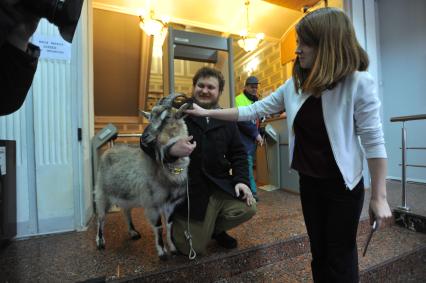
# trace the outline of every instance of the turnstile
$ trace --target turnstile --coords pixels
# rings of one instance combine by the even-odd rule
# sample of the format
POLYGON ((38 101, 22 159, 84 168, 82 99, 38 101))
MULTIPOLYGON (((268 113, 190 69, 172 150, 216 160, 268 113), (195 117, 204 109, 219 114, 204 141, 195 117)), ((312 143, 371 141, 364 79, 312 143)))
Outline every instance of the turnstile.
POLYGON ((107 125, 97 133, 95 135, 92 139, 92 158, 93 180, 93 184, 95 184, 96 178, 98 160, 100 155, 99 150, 100 148, 112 139, 116 138, 118 134, 118 130, 117 129, 113 124, 110 123, 107 125))
POLYGON ((0 140, 0 246, 17 235, 17 211, 16 188, 16 142, 9 140, 0 140))
POLYGON ((268 191, 272 191, 281 188, 280 179, 281 179, 280 172, 280 142, 279 133, 268 123, 265 128, 265 133, 266 159, 267 169, 269 184, 261 186, 258 188, 268 191))

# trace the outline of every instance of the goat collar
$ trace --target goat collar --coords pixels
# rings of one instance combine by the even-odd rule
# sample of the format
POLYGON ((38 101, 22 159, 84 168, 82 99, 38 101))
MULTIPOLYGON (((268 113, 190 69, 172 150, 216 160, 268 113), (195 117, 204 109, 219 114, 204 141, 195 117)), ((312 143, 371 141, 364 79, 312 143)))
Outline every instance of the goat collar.
POLYGON ((169 168, 170 173, 174 174, 175 175, 180 175, 182 172, 183 174, 183 172, 185 168, 177 167, 167 166, 168 170, 169 168))

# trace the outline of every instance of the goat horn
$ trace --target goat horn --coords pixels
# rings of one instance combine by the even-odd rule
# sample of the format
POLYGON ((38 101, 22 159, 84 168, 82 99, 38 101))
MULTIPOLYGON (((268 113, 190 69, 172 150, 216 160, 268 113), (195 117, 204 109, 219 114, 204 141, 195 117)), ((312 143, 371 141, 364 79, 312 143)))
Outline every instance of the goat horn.
POLYGON ((184 111, 192 107, 192 103, 194 103, 191 101, 187 101, 189 102, 186 102, 181 106, 180 107, 176 113, 176 118, 178 119, 185 118, 187 115, 184 111))
POLYGON ((163 97, 159 104, 163 105, 167 107, 171 107, 174 100, 178 97, 185 96, 184 94, 177 93, 173 93, 166 97, 163 97))

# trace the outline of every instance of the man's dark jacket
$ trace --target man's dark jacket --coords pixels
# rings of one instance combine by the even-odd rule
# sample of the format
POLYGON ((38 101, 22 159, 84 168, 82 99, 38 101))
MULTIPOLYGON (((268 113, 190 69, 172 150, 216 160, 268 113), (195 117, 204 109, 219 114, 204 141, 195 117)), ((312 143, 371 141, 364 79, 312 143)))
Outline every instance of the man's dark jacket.
MULTIPOLYGON (((203 222, 210 196, 215 190, 222 190, 235 197, 235 185, 238 183, 243 183, 249 186, 247 156, 245 148, 241 141, 240 134, 236 123, 232 122, 222 121, 210 118, 209 124, 204 117, 189 116, 185 119, 188 129, 189 135, 194 136, 193 140, 198 144, 190 156, 189 179, 190 218, 203 222), (229 173, 232 167, 232 175, 229 173)), ((180 215, 187 216, 187 200, 177 207, 175 212, 180 215)), ((152 146, 146 147, 142 146, 142 149, 152 157, 152 146)))

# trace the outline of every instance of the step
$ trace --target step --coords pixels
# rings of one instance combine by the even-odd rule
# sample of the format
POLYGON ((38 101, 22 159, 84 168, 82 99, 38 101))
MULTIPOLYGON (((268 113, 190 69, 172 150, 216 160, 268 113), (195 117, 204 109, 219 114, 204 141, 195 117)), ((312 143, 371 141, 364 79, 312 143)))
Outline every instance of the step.
POLYGON ((224 253, 193 261, 177 267, 173 267, 169 269, 164 269, 158 272, 147 273, 140 276, 129 277, 113 282, 212 282, 222 278, 226 278, 270 264, 284 259, 294 257, 306 253, 309 246, 307 236, 298 236, 293 238, 275 243, 262 245, 238 251, 224 253))
MULTIPOLYGON (((412 232, 397 226, 391 226, 376 232, 370 244, 369 249, 365 257, 362 257, 362 250, 367 237, 366 233, 358 235, 358 247, 360 270, 360 282, 426 282, 426 235, 420 233, 412 232)), ((243 272, 230 278, 223 278, 215 282, 222 283, 257 282, 312 282, 311 270, 310 266, 311 256, 309 251, 291 258, 288 258, 262 266, 256 269, 243 272)))
MULTIPOLYGON (((259 192, 258 212, 251 220, 229 231, 232 236, 238 237, 238 249, 231 251, 219 247, 214 240, 209 245, 206 255, 198 257, 195 261, 189 261, 187 257, 181 256, 170 257, 168 261, 159 261, 154 244, 154 236, 151 226, 144 216, 144 210, 139 208, 132 210, 134 225, 143 236, 140 240, 134 241, 130 240, 127 231, 127 226, 121 213, 113 212, 108 214, 105 225, 106 249, 101 251, 97 250, 95 241, 96 235, 96 219, 92 220, 85 231, 59 234, 32 238, 20 241, 15 241, 0 252, 0 282, 56 282, 59 277, 61 282, 83 282, 91 279, 104 278, 108 281, 116 279, 132 278, 172 270, 185 270, 186 266, 192 267, 204 263, 214 263, 208 267, 217 274, 218 269, 213 268, 217 260, 221 261, 229 256, 242 254, 234 258, 237 265, 245 260, 243 251, 252 251, 254 258, 262 261, 269 260, 269 255, 260 249, 253 247, 268 247, 272 250, 277 250, 272 246, 278 242, 304 235, 306 231, 304 225, 299 196, 280 190, 272 192, 259 192)), ((204 271, 197 270, 199 274, 187 273, 195 278, 204 271)), ((289 241, 288 245, 294 245, 295 241, 289 241)))
MULTIPOLYGON (((309 244, 307 235, 305 234, 267 244, 259 245, 251 248, 219 254, 191 262, 181 266, 175 266, 171 268, 144 274, 139 276, 129 277, 122 279, 116 282, 183 282, 195 280, 197 282, 209 282, 222 280, 257 270, 265 266, 272 266, 283 261, 287 261, 300 256, 305 256, 309 255, 309 244)), ((369 224, 367 218, 360 223, 358 235, 363 243, 369 229, 369 224)), ((424 238, 426 241, 426 234, 424 238)))
MULTIPOLYGON (((238 239, 238 249, 230 251, 219 247, 214 240, 209 244, 207 254, 192 261, 183 256, 175 256, 166 261, 160 261, 154 246, 154 236, 150 225, 143 215, 143 209, 134 209, 132 213, 135 226, 143 237, 137 241, 131 241, 128 236, 126 224, 121 213, 109 213, 105 225, 105 234, 107 241, 106 249, 102 251, 97 250, 95 242, 96 232, 96 222, 94 218, 85 231, 56 234, 14 241, 0 251, 0 282, 98 282, 120 280, 124 282, 209 282, 234 279, 238 276, 250 271, 254 272, 258 269, 300 257, 299 261, 295 259, 293 265, 304 259, 308 261, 304 266, 308 268, 306 280, 310 280, 309 263, 309 246, 303 219, 299 196, 282 190, 268 192, 259 190, 258 212, 251 220, 228 232, 238 239)), ((365 259, 360 259, 362 276, 371 276, 373 282, 378 282, 374 278, 390 273, 387 269, 399 269, 398 263, 405 260, 411 268, 407 274, 416 274, 419 260, 425 265, 424 247, 426 244, 425 235, 395 226, 391 230, 390 238, 399 235, 400 241, 387 240, 389 247, 376 247, 382 231, 378 232, 373 238, 366 258, 371 258, 371 252, 377 249, 379 261, 363 266, 365 259), (398 250, 393 255, 382 258, 382 252, 398 250)), ((368 221, 362 220, 359 227, 360 247, 369 229, 368 221)), ((400 202, 400 188, 388 190, 389 201, 400 202)), ((417 198, 409 202, 413 209, 424 204, 425 199, 416 194, 417 198)), ((368 214, 369 192, 367 190, 362 215, 363 220, 368 214)), ((301 276, 296 278, 296 282, 305 278, 301 276)), ((402 282, 420 282, 407 280, 402 282)))
POLYGON ((396 224, 402 227, 404 227, 413 231, 424 233, 426 233, 426 217, 409 211, 405 211, 400 209, 394 209, 393 212, 396 224))

